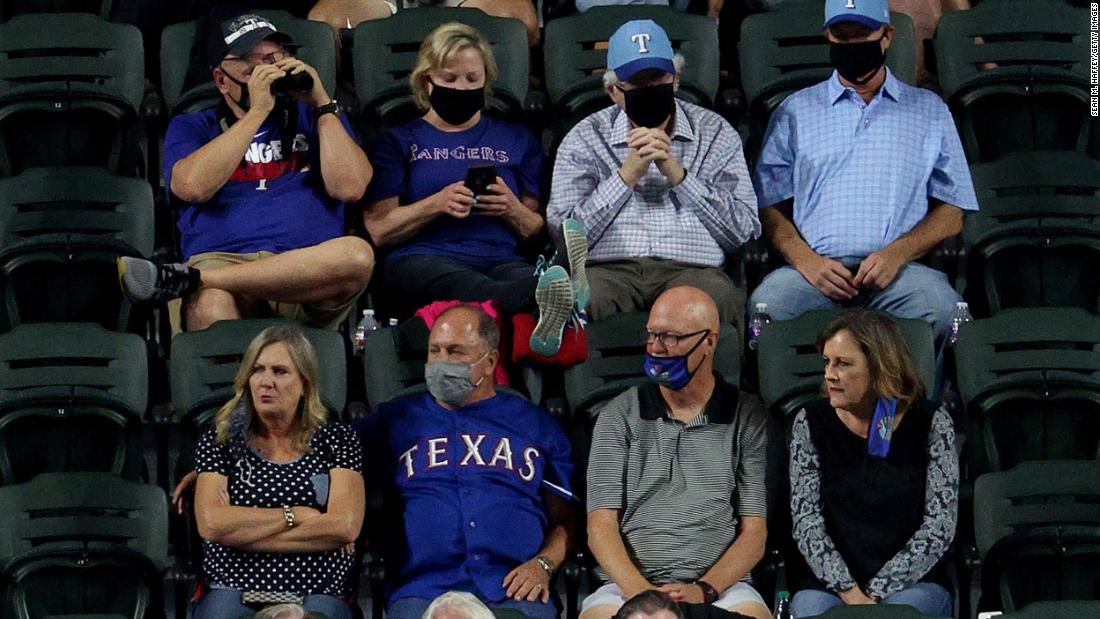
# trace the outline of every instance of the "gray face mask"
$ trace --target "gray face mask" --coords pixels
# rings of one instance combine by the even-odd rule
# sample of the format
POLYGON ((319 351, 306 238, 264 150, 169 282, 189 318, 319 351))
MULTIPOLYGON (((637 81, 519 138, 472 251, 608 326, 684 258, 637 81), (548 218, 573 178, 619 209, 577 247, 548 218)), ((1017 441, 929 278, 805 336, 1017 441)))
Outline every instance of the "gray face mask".
POLYGON ((480 384, 484 380, 484 376, 475 383, 471 378, 472 366, 488 356, 488 352, 473 363, 467 363, 452 361, 438 361, 430 362, 425 365, 425 378, 429 392, 436 399, 454 407, 460 406, 480 384))

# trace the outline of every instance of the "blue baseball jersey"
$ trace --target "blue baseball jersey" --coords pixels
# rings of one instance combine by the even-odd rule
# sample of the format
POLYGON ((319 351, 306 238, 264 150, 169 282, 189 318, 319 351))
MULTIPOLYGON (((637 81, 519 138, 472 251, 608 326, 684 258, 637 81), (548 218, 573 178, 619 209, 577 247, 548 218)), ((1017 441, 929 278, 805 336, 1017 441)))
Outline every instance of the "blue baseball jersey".
POLYGON ((502 580, 512 569, 535 556, 543 545, 550 524, 543 498, 544 490, 572 501, 570 480, 573 466, 569 441, 550 414, 520 397, 498 392, 494 397, 451 411, 442 407, 429 395, 403 398, 381 406, 378 412, 356 421, 352 426, 363 439, 367 456, 366 475, 371 491, 381 491, 388 501, 384 517, 393 520, 371 528, 387 531, 386 539, 375 539, 396 569, 389 590, 389 601, 409 597, 433 599, 448 590, 464 590, 492 603, 506 600, 502 580))

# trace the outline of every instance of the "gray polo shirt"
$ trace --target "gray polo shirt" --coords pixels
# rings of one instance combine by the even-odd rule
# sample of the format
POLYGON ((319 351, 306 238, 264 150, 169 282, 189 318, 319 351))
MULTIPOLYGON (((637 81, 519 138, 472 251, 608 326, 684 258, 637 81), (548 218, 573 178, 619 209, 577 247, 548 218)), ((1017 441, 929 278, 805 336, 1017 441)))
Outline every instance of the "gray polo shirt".
MULTIPOLYGON (((703 410, 687 424, 671 418, 657 386, 651 383, 628 390, 608 403, 600 412, 594 432, 587 475, 587 511, 603 508, 621 510, 621 531, 632 560, 646 578, 654 584, 696 580, 714 564, 736 538, 738 516, 766 516, 766 414, 758 398, 743 394, 717 377, 714 393, 703 410)), ((600 578, 609 579, 600 568, 600 578)))

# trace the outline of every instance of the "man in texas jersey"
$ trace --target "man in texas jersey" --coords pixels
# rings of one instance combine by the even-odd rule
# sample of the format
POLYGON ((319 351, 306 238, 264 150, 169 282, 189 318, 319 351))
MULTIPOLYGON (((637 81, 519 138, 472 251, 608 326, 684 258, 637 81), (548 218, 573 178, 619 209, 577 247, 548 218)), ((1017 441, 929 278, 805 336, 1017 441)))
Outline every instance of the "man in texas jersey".
POLYGON ((402 398, 382 405, 379 410, 352 425, 363 438, 369 458, 366 470, 368 496, 381 496, 383 507, 368 517, 368 536, 388 560, 387 616, 396 619, 418 619, 433 599, 450 590, 469 591, 494 609, 512 609, 536 619, 555 619, 559 613, 549 592, 551 576, 565 558, 574 530, 571 445, 552 416, 521 397, 495 391, 492 377, 498 358, 499 333, 493 320, 478 307, 462 305, 445 311, 432 326, 425 374, 430 394, 402 398))
POLYGON ((271 314, 294 318, 316 326, 336 327, 354 304, 370 277, 374 257, 368 244, 360 238, 344 236, 344 203, 360 199, 370 178, 372 169, 335 101, 327 93, 315 69, 293 56, 294 42, 265 18, 247 13, 213 26, 206 46, 215 84, 223 98, 216 107, 174 117, 168 128, 164 148, 164 174, 171 197, 175 198, 184 264, 157 265, 149 261, 121 258, 119 268, 123 288, 132 299, 143 301, 184 297, 183 321, 188 330, 202 329, 217 320, 271 314))

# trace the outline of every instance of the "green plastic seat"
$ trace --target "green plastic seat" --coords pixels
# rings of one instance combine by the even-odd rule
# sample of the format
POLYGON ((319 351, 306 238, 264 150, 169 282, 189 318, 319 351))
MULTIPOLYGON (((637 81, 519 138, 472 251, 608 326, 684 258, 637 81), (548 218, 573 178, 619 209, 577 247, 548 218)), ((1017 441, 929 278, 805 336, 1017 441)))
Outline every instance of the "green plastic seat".
POLYGON ((969 163, 993 161, 1015 150, 1085 150, 1096 145, 1097 124, 1089 113, 1089 12, 1059 0, 1000 0, 981 4, 969 10, 944 14, 939 22, 934 40, 939 78, 945 99, 953 110, 969 163))
POLYGON ((668 35, 674 50, 685 57, 685 66, 677 96, 681 99, 711 108, 717 95, 719 83, 719 51, 717 23, 705 16, 682 13, 665 6, 631 5, 627 6, 597 6, 581 14, 556 19, 547 23, 544 40, 547 90, 555 111, 555 131, 559 140, 575 124, 590 114, 613 104, 602 83, 607 57, 606 41, 625 22, 638 19, 651 19, 660 25, 668 35))
POLYGON ((113 330, 126 330, 144 313, 134 310, 117 285, 116 256, 149 256, 153 249, 154 206, 151 186, 143 180, 116 176, 102 168, 68 168, 34 168, 14 177, 0 179, 0 290, 4 299, 0 312, 0 326, 6 329, 24 322, 95 322, 113 330))
POLYGON ((10 176, 32 167, 67 166, 98 166, 126 176, 144 176, 143 151, 145 147, 144 129, 137 116, 144 97, 143 45, 140 31, 132 26, 110 23, 93 14, 22 14, 0 25, 0 176, 10 176))
MULTIPOLYGON (((198 67, 192 68, 192 49, 195 44, 197 21, 169 25, 162 33, 160 55, 162 91, 170 116, 212 107, 224 99, 213 84, 213 74, 198 67), (189 84, 189 75, 202 75, 201 79, 189 84)), ((336 83, 335 53, 335 41, 332 29, 326 24, 296 17, 286 11, 274 10, 255 10, 256 14, 267 17, 277 29, 290 35, 299 47, 295 55, 316 69, 327 92, 334 96, 336 83)), ((199 42, 200 55, 205 55, 205 43, 199 42)))
POLYGON ((980 427, 985 454, 992 470, 1006 470, 1026 460, 1095 460, 1100 446, 1100 317, 1075 308, 1006 309, 991 318, 976 320, 962 326, 955 352, 960 393, 970 414, 980 427))
POLYGON ((148 374, 145 342, 136 335, 111 332, 91 323, 24 324, 0 337, 0 484, 22 483, 42 473, 61 471, 102 471, 138 480, 142 471, 141 422, 148 404, 148 374))
POLYGON ((92 13, 104 19, 109 19, 113 2, 109 0, 0 0, 0 22, 6 21, 17 15, 37 13, 92 13))
POLYGON ((932 619, 939 616, 922 613, 914 607, 903 605, 895 605, 877 604, 862 606, 847 606, 843 605, 835 607, 823 614, 818 616, 824 619, 932 619))
MULTIPOLYGON (((829 47, 823 31, 824 14, 821 1, 784 3, 775 10, 747 16, 742 23, 738 48, 743 87, 751 115, 764 127, 771 114, 790 94, 823 81, 834 71, 829 58, 829 47)), ((896 31, 886 55, 886 64, 898 79, 909 84, 916 84, 915 36, 911 18, 903 13, 891 12, 891 23, 896 31)))
POLYGON ((964 222, 963 239, 969 250, 967 257, 967 294, 976 315, 994 314, 1005 308, 1034 307, 1078 307, 1100 314, 1100 284, 1092 271, 1100 261, 1100 162, 1083 153, 1071 151, 1020 151, 1007 154, 996 162, 972 165, 971 171, 981 209, 976 213, 968 213, 964 222))
MULTIPOLYGON (((759 337, 758 359, 761 396, 767 408, 790 425, 794 415, 810 401, 820 398, 824 372, 824 361, 816 346, 817 337, 827 324, 843 312, 837 310, 815 310, 790 320, 772 322, 765 326, 759 337)), ((934 384, 935 370, 935 351, 931 326, 924 320, 892 318, 901 328, 909 348, 909 353, 926 388, 930 390, 934 384)))
MULTIPOLYGON (((981 558, 980 583, 982 595, 979 610, 1002 610, 1011 613, 1034 602, 1048 601, 1087 600, 1096 609, 1096 593, 1100 584, 1100 463, 1079 461, 1023 463, 1009 471, 982 475, 975 481, 975 529, 977 550, 981 558)), ((1020 615, 1047 618, 1056 616, 1032 612, 1020 615)), ((1064 615, 1090 618, 1096 614, 1064 615)))
POLYGON ((421 43, 436 27, 449 22, 461 22, 478 30, 489 40, 499 71, 498 77, 492 85, 492 96, 487 98, 488 111, 514 121, 519 119, 528 91, 529 69, 529 55, 526 30, 518 20, 487 15, 478 9, 451 7, 419 7, 414 10, 400 11, 389 18, 362 22, 355 28, 353 54, 355 88, 364 125, 389 127, 412 119, 424 113, 414 105, 408 81, 421 43))
POLYGON ((168 514, 166 496, 158 487, 136 483, 103 473, 46 473, 29 482, 0 488, 0 587, 3 591, 1 615, 15 619, 54 617, 121 617, 132 619, 164 616, 161 576, 169 564, 167 545, 168 514))
POLYGON ((1059 602, 1034 602, 1028 605, 1021 610, 1004 615, 1002 619, 1100 619, 1100 601, 1061 601, 1059 602))

